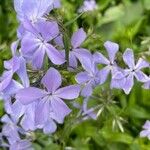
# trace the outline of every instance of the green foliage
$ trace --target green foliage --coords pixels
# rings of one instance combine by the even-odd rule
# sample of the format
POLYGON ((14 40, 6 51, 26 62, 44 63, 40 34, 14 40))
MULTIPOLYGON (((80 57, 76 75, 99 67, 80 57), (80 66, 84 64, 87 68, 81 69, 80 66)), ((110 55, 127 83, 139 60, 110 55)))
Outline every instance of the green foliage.
MULTIPOLYGON (((99 110, 99 116, 97 121, 92 120, 81 122, 79 117, 74 121, 73 119, 78 113, 77 109, 73 111, 69 118, 65 119, 65 124, 58 127, 58 131, 53 135, 44 135, 39 132, 31 136, 36 150, 59 150, 63 149, 68 150, 150 150, 150 140, 139 138, 139 133, 145 120, 150 119, 150 95, 149 90, 143 90, 140 85, 136 83, 130 95, 126 96, 122 91, 114 90, 111 95, 107 83, 103 88, 99 87, 95 90, 95 96, 99 98, 98 104, 100 105, 99 110), (101 99, 101 95, 106 98, 101 99)), ((133 48, 137 56, 141 56, 150 61, 150 0, 97 0, 98 6, 98 10, 91 12, 80 14, 77 13, 77 9, 82 5, 82 1, 76 0, 62 0, 62 8, 54 12, 61 24, 65 24, 65 28, 71 32, 66 33, 64 40, 67 46, 68 39, 78 27, 82 27, 88 32, 88 38, 82 46, 92 51, 100 51, 104 52, 103 42, 107 40, 118 42, 120 46, 120 54, 128 47, 133 48)), ((16 39, 16 30, 18 25, 12 3, 11 1, 1 0, 0 3, 0 71, 2 74, 3 68, 3 61, 10 58, 10 43, 16 39)), ((0 103, 0 116, 3 114, 2 103, 0 103)), ((70 79, 73 83, 73 75, 66 75, 68 79, 70 79)), ((65 70, 61 72, 65 75, 65 70)), ((120 63, 123 59, 119 58, 120 63)))

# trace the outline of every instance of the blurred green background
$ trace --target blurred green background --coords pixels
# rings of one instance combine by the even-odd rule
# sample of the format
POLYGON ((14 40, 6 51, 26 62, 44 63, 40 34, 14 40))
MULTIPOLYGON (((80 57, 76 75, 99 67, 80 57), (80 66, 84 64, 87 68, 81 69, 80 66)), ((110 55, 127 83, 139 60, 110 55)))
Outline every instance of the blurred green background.
MULTIPOLYGON (((104 92, 99 86, 95 91, 96 96, 101 94, 104 98, 101 102, 104 106, 103 110, 97 121, 90 120, 77 124, 72 120, 73 116, 77 114, 77 110, 73 111, 72 115, 65 120, 65 124, 58 127, 58 131, 53 135, 45 136, 40 132, 32 133, 34 146, 36 150, 55 150, 59 149, 74 150, 150 150, 150 142, 145 138, 140 138, 139 134, 142 129, 142 126, 146 120, 150 119, 150 91, 141 89, 141 84, 136 83, 130 95, 125 95, 122 91, 116 90, 111 91, 108 87, 108 82, 104 86, 104 92)), ((150 0, 97 0, 98 9, 92 12, 85 13, 80 16, 77 12, 78 8, 82 5, 83 1, 81 0, 62 0, 62 9, 53 11, 53 16, 57 17, 61 24, 65 25, 68 31, 68 37, 78 28, 83 27, 88 34, 88 38, 82 46, 94 51, 101 51, 105 54, 103 43, 107 40, 114 41, 120 45, 120 53, 117 57, 121 63, 122 58, 118 56, 128 47, 132 48, 136 55, 136 59, 140 56, 150 61, 150 0)), ((18 24, 16 18, 16 14, 13 8, 13 4, 11 0, 0 0, 0 73, 3 73, 3 61, 9 59, 11 56, 10 49, 10 45, 12 41, 16 40, 16 31, 18 24)), ((2 101, 0 104, 0 116, 4 115, 2 101)), ((149 75, 150 71, 145 70, 149 75)))

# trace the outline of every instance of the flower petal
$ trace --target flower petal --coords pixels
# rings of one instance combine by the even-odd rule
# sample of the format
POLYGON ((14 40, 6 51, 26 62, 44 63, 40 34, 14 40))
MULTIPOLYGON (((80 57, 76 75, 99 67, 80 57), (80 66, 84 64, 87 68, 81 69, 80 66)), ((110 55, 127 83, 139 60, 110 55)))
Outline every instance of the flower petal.
POLYGON ((122 89, 126 81, 126 79, 125 78, 119 79, 114 79, 114 77, 111 81, 111 86, 110 84, 111 90, 113 88, 122 89))
POLYGON ((29 80, 26 68, 26 60, 22 57, 20 57, 20 67, 18 71, 17 69, 17 73, 21 80, 24 86, 25 87, 29 87, 29 83, 30 85, 29 80))
POLYGON ((13 74, 12 71, 7 71, 3 73, 2 77, 2 81, 0 83, 0 91, 3 91, 6 87, 7 89, 7 87, 11 82, 13 74))
POLYGON ((56 44, 57 45, 63 48, 64 48, 63 38, 62 34, 58 36, 54 39, 54 40, 56 44))
POLYGON ((46 134, 54 133, 55 132, 57 128, 56 124, 53 120, 49 118, 47 122, 45 124, 43 128, 43 132, 46 134))
POLYGON ((12 70, 14 74, 19 68, 20 66, 20 61, 19 57, 15 56, 13 58, 7 61, 4 61, 4 65, 5 69, 10 70, 12 70))
POLYGON ((54 97, 55 98, 51 100, 51 104, 52 108, 54 114, 53 115, 54 118, 52 119, 54 119, 59 123, 63 123, 64 119, 71 111, 69 108, 60 98, 54 97))
POLYGON ((70 99, 68 100, 73 99, 74 99, 78 97, 80 92, 80 86, 78 85, 69 85, 71 86, 64 87, 57 90, 54 94, 60 98, 66 99, 70 99))
POLYGON ((124 92, 127 94, 129 94, 134 84, 134 75, 132 73, 128 75, 126 79, 125 83, 123 87, 124 92))
POLYGON ((126 81, 125 73, 124 73, 122 69, 122 71, 118 70, 120 71, 116 70, 112 73, 111 86, 110 84, 111 88, 113 88, 122 89, 126 81))
POLYGON ((91 78, 87 72, 81 72, 77 74, 75 78, 78 83, 81 84, 85 83, 91 79, 91 78))
POLYGON ((84 30, 82 29, 84 28, 80 28, 79 30, 74 33, 71 39, 71 43, 73 47, 73 48, 77 48, 78 47, 83 43, 86 38, 86 34, 84 30))
POLYGON ((14 6, 15 10, 17 13, 17 17, 19 20, 23 20, 23 16, 22 7, 23 0, 14 0, 14 6))
POLYGON ((12 104, 11 109, 12 107, 12 115, 16 117, 18 119, 24 114, 25 110, 25 106, 18 100, 17 100, 12 104))
POLYGON ((100 83, 101 84, 102 84, 106 81, 108 76, 110 72, 109 66, 108 68, 107 66, 105 67, 99 71, 100 83))
POLYGON ((16 80, 11 80, 10 84, 3 90, 3 92, 5 96, 8 95, 10 96, 16 94, 16 92, 17 92, 24 87, 20 84, 21 83, 14 81, 16 80))
POLYGON ((36 25, 37 30, 39 31, 42 36, 44 40, 49 41, 53 39, 58 36, 59 32, 58 24, 54 21, 49 22, 51 21, 49 21, 41 20, 37 22, 36 25))
POLYGON ((44 99, 39 100, 37 103, 35 110, 35 125, 44 125, 48 120, 48 118, 50 114, 50 106, 49 102, 47 98, 42 98, 44 99))
POLYGON ((84 87, 81 92, 81 94, 83 97, 87 97, 91 96, 93 92, 93 88, 91 83, 87 83, 84 87))
POLYGON ((32 104, 27 106, 25 113, 21 120, 20 124, 24 130, 29 131, 27 130, 32 130, 32 131, 36 129, 35 122, 35 109, 36 103, 32 103, 32 104))
POLYGON ((94 73, 95 71, 96 66, 93 60, 93 56, 90 52, 90 51, 86 49, 81 48, 79 49, 73 49, 73 51, 74 55, 78 58, 82 66, 86 71, 90 73, 94 73))
POLYGON ((148 119, 142 127, 145 129, 150 129, 150 121, 148 119))
POLYGON ((22 104, 26 105, 31 103, 36 100, 44 97, 45 95, 46 97, 47 92, 44 91, 40 89, 33 87, 28 87, 30 88, 25 88, 18 91, 16 95, 16 99, 21 101, 22 104))
POLYGON ((141 82, 147 82, 149 79, 149 77, 141 71, 139 70, 140 71, 136 71, 135 74, 136 79, 141 82))
POLYGON ((54 68, 50 68, 47 72, 42 79, 41 83, 46 87, 49 92, 55 92, 57 88, 61 85, 62 81, 60 73, 55 69, 54 68))
POLYGON ((102 54, 98 52, 96 52, 95 54, 94 52, 93 58, 94 56, 94 61, 97 63, 109 65, 110 63, 110 61, 102 54))
POLYGON ((60 65, 64 63, 65 61, 65 59, 61 53, 55 48, 51 45, 50 44, 46 44, 46 48, 47 46, 46 51, 46 52, 49 58, 52 62, 53 63, 57 65, 60 65))
POLYGON ((150 135, 150 132, 148 130, 144 130, 140 132, 140 137, 146 137, 150 135))
POLYGON ((135 65, 135 63, 133 51, 132 49, 127 48, 123 55, 123 59, 126 64, 127 64, 129 68, 134 69, 135 65))
POLYGON ((19 44, 19 40, 15 41, 11 44, 11 51, 13 56, 17 55, 16 54, 17 49, 19 44))
POLYGON ((144 82, 143 88, 146 89, 150 89, 150 77, 149 79, 145 84, 144 82))
POLYGON ((139 70, 150 66, 150 64, 146 61, 144 59, 140 58, 137 63, 135 68, 139 70))
POLYGON ((104 46, 106 49, 111 63, 113 63, 115 59, 115 56, 119 49, 119 45, 113 42, 109 41, 108 41, 104 43, 104 46))
POLYGON ((42 16, 47 13, 48 8, 53 4, 53 0, 49 1, 51 0, 32 0, 28 1, 23 1, 22 5, 22 9, 23 13, 27 16, 27 18, 33 22, 37 21, 35 20, 42 18, 40 17, 44 17, 42 16))
POLYGON ((78 65, 77 59, 73 52, 71 51, 69 54, 69 67, 72 67, 69 69, 73 68, 71 69, 76 69, 78 65))
POLYGON ((23 17, 25 18, 23 22, 22 23, 23 26, 26 31, 28 31, 33 34, 38 35, 38 31, 35 27, 35 25, 34 27, 32 23, 27 17, 23 17))
POLYGON ((29 33, 24 36, 23 37, 21 41, 21 50, 24 56, 26 56, 28 54, 33 54, 34 52, 40 45, 41 44, 39 39, 36 38, 36 36, 30 33, 29 35, 29 33))
POLYGON ((36 51, 33 56, 32 62, 33 68, 38 69, 42 69, 40 68, 44 65, 43 64, 45 53, 45 49, 43 48, 45 48, 42 44, 36 51))

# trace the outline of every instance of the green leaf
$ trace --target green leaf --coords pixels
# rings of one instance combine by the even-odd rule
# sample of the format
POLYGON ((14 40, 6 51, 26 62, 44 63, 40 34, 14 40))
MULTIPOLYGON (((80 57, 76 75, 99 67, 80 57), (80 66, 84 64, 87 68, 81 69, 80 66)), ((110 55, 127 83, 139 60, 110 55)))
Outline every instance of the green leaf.
POLYGON ((118 142, 126 144, 131 144, 133 141, 133 137, 126 133, 114 132, 111 131, 107 129, 105 130, 100 131, 100 135, 101 133, 104 138, 105 139, 109 141, 110 142, 118 142))
POLYGON ((101 24, 103 24, 118 20, 120 18, 124 15, 124 8, 122 4, 120 4, 120 5, 112 7, 111 7, 108 9, 107 10, 104 15, 104 16, 101 21, 101 24))
POLYGON ((142 0, 144 7, 146 10, 150 10, 150 0, 142 0))

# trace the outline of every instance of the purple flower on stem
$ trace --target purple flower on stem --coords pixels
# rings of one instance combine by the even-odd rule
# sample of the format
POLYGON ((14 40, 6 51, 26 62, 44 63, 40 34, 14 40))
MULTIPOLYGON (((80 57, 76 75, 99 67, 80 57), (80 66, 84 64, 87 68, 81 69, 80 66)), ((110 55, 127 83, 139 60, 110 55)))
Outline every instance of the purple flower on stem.
POLYGON ((143 131, 140 132, 140 137, 148 137, 149 141, 150 139, 150 121, 146 121, 144 125, 143 126, 143 131))
POLYGON ((81 95, 85 97, 88 97, 92 95, 93 89, 93 88, 99 84, 100 84, 100 76, 99 72, 100 73, 97 67, 93 58, 93 55, 91 54, 86 57, 85 56, 80 58, 81 64, 82 62, 82 67, 83 67, 85 71, 83 72, 78 73, 76 76, 76 80, 78 83, 79 84, 83 86, 83 88, 81 92, 81 95))
POLYGON ((55 121, 54 123, 53 119, 59 123, 63 123, 63 121, 66 115, 68 115, 71 111, 68 107, 63 101, 62 99, 74 99, 78 97, 79 95, 80 90, 80 86, 78 85, 71 85, 66 87, 60 88, 62 80, 61 77, 60 73, 55 69, 54 68, 50 68, 47 72, 43 78, 41 82, 47 90, 43 90, 38 88, 32 87, 26 88, 19 91, 16 95, 16 99, 19 100, 25 105, 31 104, 32 102, 36 102, 35 115, 35 121, 36 125, 44 125, 45 131, 52 132, 54 132, 56 128, 55 121))
POLYGON ((124 74, 125 82, 123 86, 123 89, 126 94, 129 94, 134 84, 134 76, 138 81, 143 82, 147 82, 149 78, 147 78, 149 77, 140 70, 149 66, 149 63, 144 60, 141 57, 138 61, 136 65, 135 63, 134 54, 133 55, 133 50, 129 49, 128 49, 124 52, 123 57, 123 59, 125 63, 129 68, 124 70, 124 74))
POLYGON ((17 87, 20 88, 20 86, 17 82, 12 79, 14 74, 16 73, 20 78, 22 82, 25 87, 29 86, 29 81, 26 70, 26 63, 24 58, 22 57, 14 56, 13 58, 8 61, 6 61, 4 62, 4 66, 6 70, 3 74, 1 78, 0 79, 1 80, 0 85, 0 91, 5 93, 8 94, 7 92, 11 90, 9 89, 15 90, 12 87, 12 85, 17 88, 17 87))
POLYGON ((14 0, 14 6, 17 13, 17 16, 20 21, 24 21, 25 17, 26 18, 31 21, 34 22, 35 22, 39 19, 43 18, 43 16, 47 14, 52 10, 55 1, 56 4, 56 0, 32 0, 28 1, 24 0, 14 0))
MULTIPOLYGON (((116 53, 118 52, 119 48, 118 44, 114 43, 110 41, 108 41, 104 43, 104 47, 106 48, 109 58, 108 60, 103 54, 102 54, 98 52, 97 51, 94 55, 95 62, 99 64, 103 64, 106 65, 102 70, 101 68, 99 75, 100 73, 100 84, 103 84, 107 79, 110 72, 111 72, 112 76, 117 72, 119 68, 117 66, 115 60, 116 53)), ((111 86, 112 87, 116 87, 116 82, 112 77, 111 86)))
POLYGON ((12 53, 13 57, 9 61, 5 61, 4 64, 5 69, 6 69, 0 78, 0 91, 2 95, 3 99, 5 99, 5 100, 14 94, 15 94, 16 91, 24 87, 28 87, 29 85, 29 80, 26 69, 26 63, 25 59, 20 55, 22 54, 17 54, 17 50, 19 42, 20 41, 16 41, 12 43, 11 48, 12 53), (13 75, 16 74, 17 74, 21 80, 23 85, 23 87, 20 83, 13 80, 13 75))
POLYGON ((52 22, 40 20, 33 27, 28 21, 29 25, 28 27, 27 25, 28 30, 30 30, 30 32, 26 33, 23 38, 21 44, 22 52, 24 56, 31 59, 33 67, 36 69, 40 69, 42 67, 44 59, 45 54, 47 54, 48 57, 52 62, 53 63, 57 65, 63 64, 65 61, 65 60, 62 54, 51 44, 50 43, 51 41, 59 35, 59 31, 58 24, 55 22, 54 21, 52 22))
MULTIPOLYGON (((71 40, 71 47, 72 47, 69 53, 69 70, 76 69, 78 65, 78 60, 82 63, 81 61, 82 57, 86 57, 90 55, 90 52, 87 50, 83 48, 80 48, 81 44, 85 41, 86 37, 86 34, 84 30, 82 29, 84 28, 81 28, 78 30, 72 35, 71 40)), ((65 55, 65 51, 63 51, 63 55, 65 55)))

